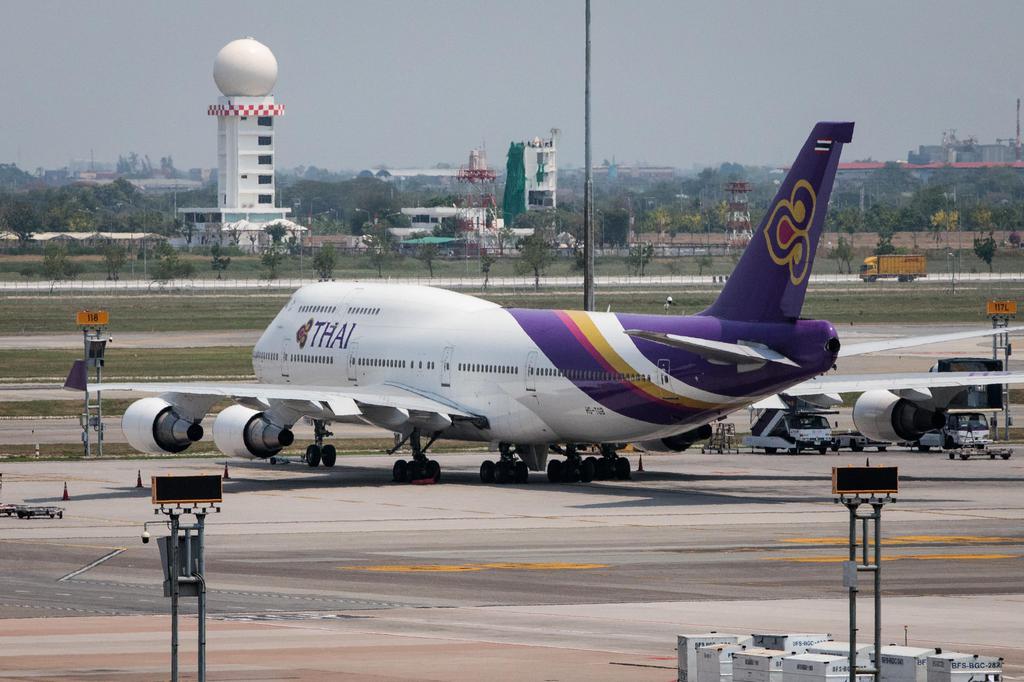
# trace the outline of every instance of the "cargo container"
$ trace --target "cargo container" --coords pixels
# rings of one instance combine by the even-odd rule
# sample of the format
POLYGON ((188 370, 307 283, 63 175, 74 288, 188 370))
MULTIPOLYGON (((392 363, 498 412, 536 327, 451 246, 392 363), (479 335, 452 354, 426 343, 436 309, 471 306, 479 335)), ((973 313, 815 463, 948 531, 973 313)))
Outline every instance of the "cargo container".
POLYGON ((697 671, 696 682, 733 682, 733 655, 744 651, 747 647, 742 644, 730 644, 722 643, 703 647, 697 650, 697 671))
POLYGON ((782 662, 784 657, 792 655, 793 651, 755 647, 746 649, 733 655, 733 682, 782 682, 783 668, 782 662))
POLYGON ((879 663, 882 682, 927 682, 927 663, 929 656, 933 656, 941 650, 934 649, 891 645, 882 647, 879 659, 879 663))
POLYGON ((791 633, 782 634, 756 633, 752 635, 752 646, 780 650, 791 653, 805 653, 808 647, 823 642, 831 641, 832 637, 827 633, 819 633, 811 634, 801 633, 797 634, 791 633))
POLYGON ((728 633, 708 632, 710 633, 686 634, 677 635, 677 661, 678 673, 677 678, 678 682, 696 682, 697 651, 701 648, 709 645, 722 643, 735 644, 750 644, 751 638, 746 635, 740 635, 728 633))
POLYGON ((956 652, 944 652, 931 655, 927 660, 927 682, 1002 682, 1002 675, 1003 659, 998 657, 980 656, 976 654, 968 654, 956 652))
MULTIPOLYGON (((848 657, 823 654, 806 653, 789 656, 783 659, 783 682, 848 682, 850 675, 848 657)), ((857 682, 872 682, 874 678, 870 675, 857 675, 857 682)))
POLYGON ((860 278, 866 282, 873 282, 879 279, 896 279, 901 282, 909 282, 915 279, 927 276, 927 264, 925 255, 879 255, 866 258, 860 268, 860 278))
MULTIPOLYGON (((846 657, 848 660, 850 646, 848 642, 838 641, 829 641, 827 642, 821 642, 807 648, 807 653, 812 654, 836 655, 846 657)), ((869 644, 862 644, 857 646, 856 652, 857 656, 856 659, 858 667, 868 667, 872 662, 873 645, 869 644)))

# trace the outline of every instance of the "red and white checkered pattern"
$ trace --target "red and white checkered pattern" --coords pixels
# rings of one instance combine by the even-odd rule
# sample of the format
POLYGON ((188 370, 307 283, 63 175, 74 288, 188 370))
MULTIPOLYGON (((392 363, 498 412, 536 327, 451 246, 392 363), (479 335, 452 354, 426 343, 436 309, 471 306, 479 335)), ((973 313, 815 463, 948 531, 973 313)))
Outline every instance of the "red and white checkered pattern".
POLYGON ((216 104, 208 106, 208 115, 213 116, 280 116, 284 114, 285 105, 281 104, 216 104))

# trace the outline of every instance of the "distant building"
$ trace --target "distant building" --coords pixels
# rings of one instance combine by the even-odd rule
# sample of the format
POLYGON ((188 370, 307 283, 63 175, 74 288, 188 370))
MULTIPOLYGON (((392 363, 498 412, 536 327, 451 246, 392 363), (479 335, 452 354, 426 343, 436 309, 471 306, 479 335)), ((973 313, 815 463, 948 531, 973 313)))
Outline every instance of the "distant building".
MULTIPOLYGON (((276 103, 272 91, 278 75, 277 61, 270 49, 250 37, 229 42, 218 54, 214 63, 214 79, 222 95, 208 110, 208 114, 217 117, 218 131, 217 207, 179 207, 178 212, 187 223, 194 226, 193 242, 231 241, 243 245, 239 235, 244 235, 254 251, 268 240, 263 232, 270 224, 281 223, 299 239, 306 229, 286 219, 291 210, 275 205, 275 120, 284 114, 284 105, 276 103)), ((185 240, 175 239, 178 244, 185 240)))

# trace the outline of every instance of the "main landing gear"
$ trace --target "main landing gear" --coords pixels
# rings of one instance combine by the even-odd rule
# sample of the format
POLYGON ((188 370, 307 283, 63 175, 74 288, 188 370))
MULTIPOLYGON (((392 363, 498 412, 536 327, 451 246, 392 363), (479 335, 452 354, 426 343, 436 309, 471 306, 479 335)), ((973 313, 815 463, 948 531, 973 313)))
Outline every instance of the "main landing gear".
POLYGON ((323 441, 326 437, 330 437, 334 434, 327 430, 325 420, 313 420, 314 430, 314 443, 307 447, 304 459, 310 467, 318 467, 321 463, 326 467, 332 467, 336 464, 337 452, 335 446, 330 444, 324 445, 323 441))
POLYGON ((435 432, 425 446, 420 446, 420 429, 415 429, 387 453, 392 454, 408 441, 412 450, 412 460, 397 459, 393 466, 393 481, 410 483, 416 481, 431 481, 435 483, 439 482, 441 477, 441 466, 436 460, 428 459, 426 453, 429 448, 439 436, 440 432, 435 432))
POLYGON ((551 459, 547 466, 547 475, 549 482, 582 482, 587 483, 593 480, 629 480, 631 476, 630 460, 617 454, 615 446, 611 444, 600 444, 601 457, 596 457, 591 455, 584 458, 578 453, 576 444, 567 444, 564 450, 565 460, 551 459))
POLYGON ((508 443, 499 443, 500 459, 496 462, 487 459, 481 464, 480 471, 481 482, 502 484, 509 483, 527 483, 529 478, 529 470, 526 462, 521 459, 516 459, 518 446, 508 443))

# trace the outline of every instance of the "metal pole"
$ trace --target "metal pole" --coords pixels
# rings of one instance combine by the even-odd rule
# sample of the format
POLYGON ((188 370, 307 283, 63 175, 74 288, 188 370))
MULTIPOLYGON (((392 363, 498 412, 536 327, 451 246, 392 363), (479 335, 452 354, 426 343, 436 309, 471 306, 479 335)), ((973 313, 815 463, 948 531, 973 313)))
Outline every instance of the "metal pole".
POLYGON ((585 9, 586 40, 585 47, 585 174, 584 199, 584 310, 593 311, 595 307, 594 292, 594 239, 593 216, 593 182, 592 178, 590 97, 591 47, 590 31, 591 13, 591 0, 585 0, 585 9))
POLYGON ((171 682, 178 682, 178 612, 179 588, 178 579, 180 572, 180 560, 178 544, 179 523, 177 514, 170 514, 171 533, 170 538, 171 568, 171 682))
MULTIPOLYGON (((856 641, 857 629, 856 625, 857 617, 857 594, 858 590, 856 578, 858 573, 854 570, 849 590, 849 643, 850 647, 849 654, 849 682, 856 682, 856 641)), ((847 505, 850 513, 849 542, 849 559, 851 563, 856 564, 857 536, 857 508, 859 503, 854 502, 847 505)))
POLYGON ((197 534, 196 561, 198 569, 199 588, 198 601, 198 682, 205 682, 206 676, 206 625, 205 621, 206 615, 205 557, 204 550, 204 527, 205 513, 197 513, 197 534))
POLYGON ((881 639, 881 578, 880 574, 881 568, 881 532, 880 528, 882 503, 872 503, 874 514, 874 561, 875 565, 874 576, 874 672, 875 682, 881 682, 880 661, 881 639))
MULTIPOLYGON (((89 402, 89 392, 87 387, 84 396, 83 425, 83 438, 85 451, 85 455, 88 459, 91 453, 89 426, 90 411, 89 402)), ((83 358, 86 363, 86 377, 88 377, 89 340, 88 329, 83 329, 83 337, 84 353, 83 358)))
MULTIPOLYGON (((97 419, 97 442, 98 456, 103 457, 103 433, 102 410, 102 405, 101 392, 97 391, 97 401, 96 405, 97 419)), ((102 364, 103 358, 97 358, 96 371, 96 381, 97 385, 101 385, 102 364)), ((97 341, 101 338, 102 332, 97 330, 95 337, 97 341)), ((88 390, 86 394, 88 398, 88 390)))

